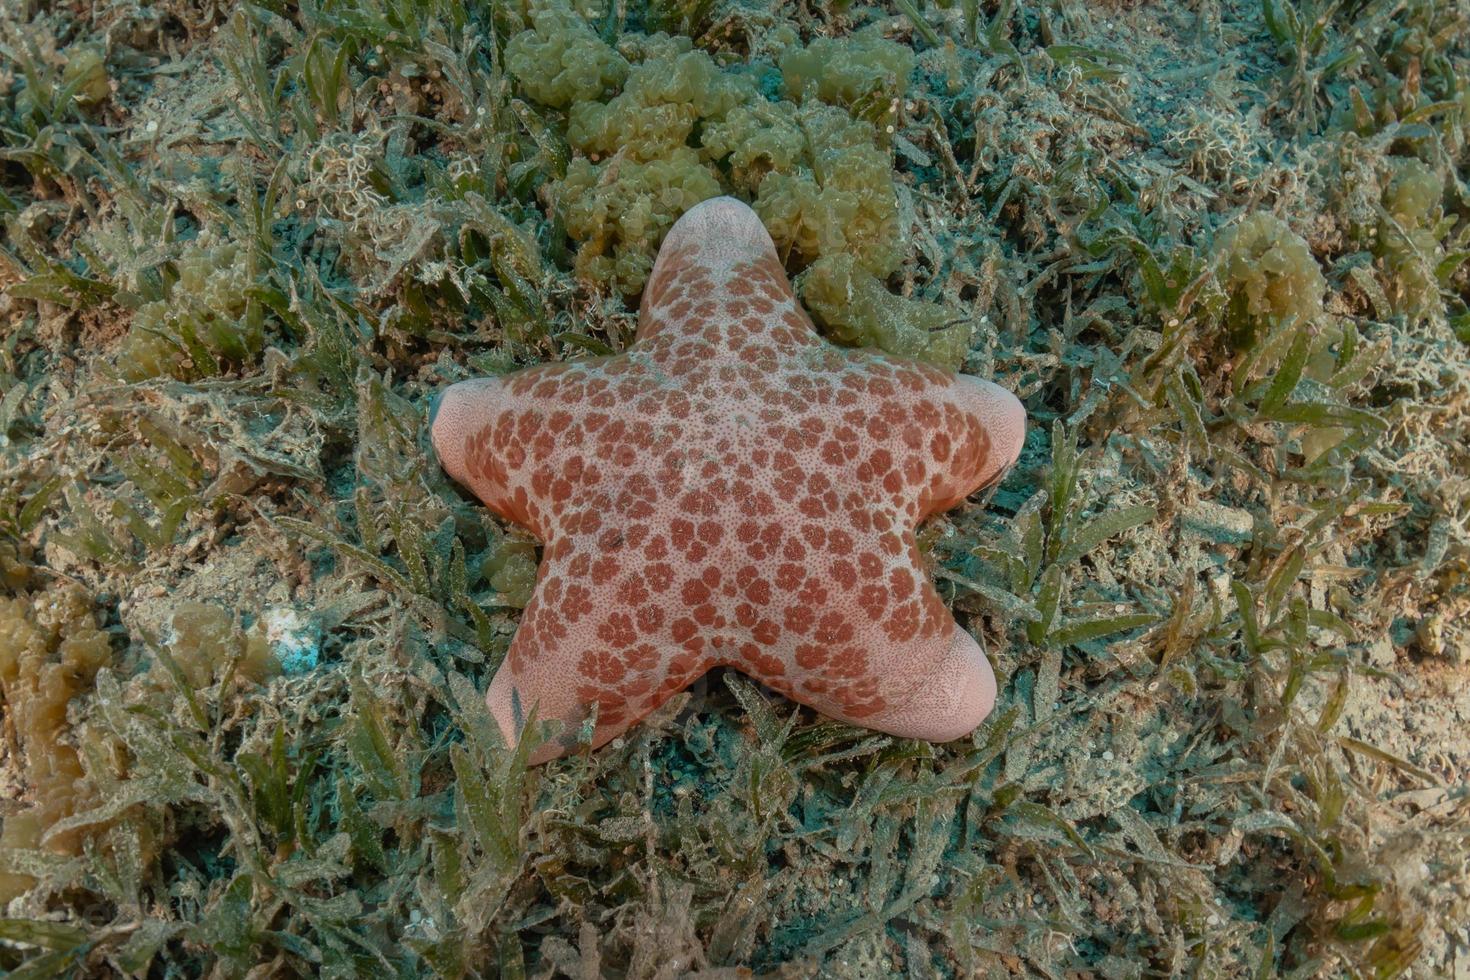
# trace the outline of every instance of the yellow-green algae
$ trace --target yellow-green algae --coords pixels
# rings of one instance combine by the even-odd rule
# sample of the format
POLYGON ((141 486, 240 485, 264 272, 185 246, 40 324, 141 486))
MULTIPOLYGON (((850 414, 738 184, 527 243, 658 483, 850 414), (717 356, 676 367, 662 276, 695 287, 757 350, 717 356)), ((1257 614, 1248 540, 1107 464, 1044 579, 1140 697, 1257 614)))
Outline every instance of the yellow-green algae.
POLYGON ((887 290, 880 280, 863 270, 852 256, 839 254, 817 260, 799 280, 801 299, 829 338, 848 345, 875 347, 900 356, 919 359, 955 370, 962 366, 968 352, 972 324, 957 311, 944 305, 898 296, 887 290))
POLYGON ((779 61, 786 94, 799 101, 811 97, 830 104, 857 109, 861 115, 874 121, 890 122, 889 116, 896 111, 896 102, 905 96, 916 59, 911 48, 884 38, 878 26, 872 25, 843 38, 816 37, 806 47, 792 46, 779 61))
MULTIPOLYGON (((567 234, 578 244, 576 271, 584 278, 632 294, 642 287, 664 234, 684 211, 708 197, 731 191, 750 200, 788 264, 797 270, 825 256, 848 255, 869 277, 885 278, 900 266, 905 246, 891 156, 880 123, 889 123, 916 63, 911 50, 870 30, 839 40, 818 37, 805 47, 791 40, 779 63, 785 100, 764 96, 754 72, 723 68, 686 38, 662 34, 626 36, 620 53, 605 43, 569 7, 540 7, 532 27, 509 41, 506 65, 532 99, 567 111, 567 141, 579 154, 553 188, 567 234), (577 73, 567 69, 572 50, 583 60, 577 73)), ((867 314, 854 311, 846 317, 854 333, 884 341, 894 335, 890 325, 857 322, 867 314)), ((903 305, 886 304, 889 314, 903 305)))
POLYGON ((628 73, 627 61, 598 37, 576 13, 561 4, 543 4, 535 7, 531 14, 533 28, 518 34, 509 41, 505 50, 506 69, 521 83, 529 97, 547 105, 562 108, 574 103, 597 99, 619 88, 628 73))
POLYGON ((832 107, 808 104, 787 113, 801 135, 801 151, 787 168, 770 171, 759 183, 753 205, 785 258, 799 267, 827 256, 848 255, 867 273, 884 278, 899 267, 905 248, 890 154, 877 145, 874 127, 832 107))
POLYGON ((280 665, 270 646, 260 625, 249 631, 241 631, 229 610, 212 603, 185 601, 174 607, 167 620, 165 636, 160 639, 192 688, 200 689, 222 680, 228 673, 244 681, 259 683, 280 673, 280 665))
POLYGON ((10 541, 0 540, 0 585, 10 592, 17 593, 24 589, 30 581, 33 557, 28 546, 10 541))
MULTIPOLYGON (((1227 302, 1224 314, 1228 340, 1234 352, 1248 352, 1244 372, 1235 379, 1238 390, 1257 379, 1276 380, 1292 347, 1299 343, 1302 354, 1299 377, 1311 385, 1325 386, 1344 363, 1341 353, 1347 333, 1338 318, 1327 313, 1322 302, 1327 283, 1306 241, 1283 220, 1267 213, 1253 213, 1228 228, 1216 243, 1217 274, 1227 302)), ((1301 452, 1309 464, 1347 437, 1347 429, 1327 425, 1305 427, 1299 436, 1301 452)), ((1350 328, 1354 346, 1358 334, 1350 328)), ((1283 400, 1294 392, 1283 391, 1283 400)))
POLYGON ((84 110, 94 110, 108 99, 112 91, 112 82, 107 70, 105 45, 98 43, 89 43, 73 46, 62 55, 56 52, 55 59, 61 62, 59 74, 51 77, 33 76, 34 84, 21 88, 15 100, 16 112, 23 117, 39 111, 45 112, 49 103, 64 99, 84 110))
POLYGON ((807 137, 795 108, 788 102, 773 102, 760 97, 733 106, 722 118, 706 122, 701 130, 701 151, 708 160, 724 164, 734 189, 746 196, 754 196, 766 176, 772 172, 791 173, 807 155, 807 137))
POLYGON ((1446 254, 1442 242, 1446 229, 1440 229, 1444 180, 1432 167, 1412 157, 1391 160, 1391 175, 1383 194, 1383 216, 1377 230, 1376 251, 1384 265, 1390 287, 1385 293, 1397 312, 1416 317, 1426 315, 1438 305, 1440 286, 1437 269, 1446 254))
POLYGON ((581 157, 573 161, 558 189, 563 201, 563 220, 568 234, 582 243, 576 254, 576 271, 585 278, 610 284, 624 293, 637 293, 650 274, 656 252, 648 243, 660 241, 680 215, 702 201, 720 194, 719 182, 691 148, 678 146, 665 156, 646 161, 616 159, 600 165, 581 157))
POLYGON ((119 373, 129 382, 158 377, 192 378, 218 373, 221 360, 238 363, 254 357, 263 348, 265 337, 260 307, 251 303, 247 292, 256 272, 250 251, 232 241, 214 245, 198 244, 188 248, 175 264, 175 276, 163 298, 142 304, 133 315, 132 325, 117 360, 119 373))
POLYGON ((90 108, 102 104, 111 94, 111 82, 107 70, 105 49, 98 45, 81 45, 68 51, 66 64, 62 77, 63 89, 69 92, 77 103, 90 108))
MULTIPOLYGON (((21 748, 25 789, 16 809, 0 813, 0 848, 43 849, 62 854, 79 855, 87 841, 102 837, 113 821, 105 819, 88 822, 87 827, 51 830, 59 822, 106 803, 87 760, 103 759, 119 770, 126 770, 126 754, 121 745, 98 729, 74 725, 73 699, 90 695, 99 670, 114 663, 112 639, 99 627, 91 600, 80 586, 65 582, 33 594, 0 600, 0 692, 5 708, 5 736, 21 748)), ((133 693, 159 707, 168 704, 181 681, 191 691, 200 691, 230 675, 240 681, 261 682, 281 671, 260 629, 242 633, 227 610, 215 605, 185 601, 171 609, 162 643, 181 675, 175 679, 158 659, 133 693)), ((0 905, 27 890, 34 881, 29 875, 0 873, 0 905)))
POLYGON ((755 97, 754 84, 747 78, 721 71, 706 52, 692 49, 688 39, 656 35, 648 39, 639 53, 645 60, 633 67, 621 92, 607 102, 581 101, 571 105, 567 137, 571 146, 589 155, 651 161, 686 147, 698 121, 719 118, 737 104, 755 97))
POLYGON ((529 542, 506 539, 501 541, 487 556, 481 564, 480 571, 483 578, 511 607, 522 608, 529 602, 535 584, 537 572, 537 559, 535 546, 529 542))
POLYGON ((1265 330, 1289 321, 1305 328, 1321 316, 1325 279, 1306 241, 1283 220, 1269 213, 1252 213, 1227 228, 1218 239, 1215 252, 1219 278, 1228 298, 1226 320, 1234 348, 1243 349, 1262 337, 1265 330))

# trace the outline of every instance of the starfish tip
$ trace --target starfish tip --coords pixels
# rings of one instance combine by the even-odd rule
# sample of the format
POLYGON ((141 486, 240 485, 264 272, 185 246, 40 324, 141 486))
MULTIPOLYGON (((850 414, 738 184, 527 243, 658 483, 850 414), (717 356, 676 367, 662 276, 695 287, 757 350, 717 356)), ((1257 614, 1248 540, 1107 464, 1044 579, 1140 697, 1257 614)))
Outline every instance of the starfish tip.
POLYGON ((431 401, 428 413, 429 441, 434 455, 445 472, 459 482, 467 483, 465 437, 484 424, 487 390, 499 383, 494 379, 477 379, 452 384, 436 393, 431 401))
POLYGON ((1025 438, 1027 413, 1019 398, 1008 390, 992 382, 987 382, 997 403, 997 419, 995 423, 994 437, 1000 449, 1000 454, 1005 461, 1004 468, 1008 468, 1018 460, 1024 444, 1025 438))
POLYGON ((1024 446, 1027 414, 1022 403, 1012 392, 993 382, 967 375, 960 375, 968 383, 971 393, 973 409, 977 417, 983 421, 990 447, 990 465, 981 486, 995 482, 1017 462, 1024 446))
POLYGON ((714 261, 723 256, 735 259, 750 257, 754 254, 775 256, 775 246, 761 219, 749 205, 733 197, 723 196, 706 199, 681 215, 666 237, 660 250, 678 251, 684 244, 698 247, 714 261))

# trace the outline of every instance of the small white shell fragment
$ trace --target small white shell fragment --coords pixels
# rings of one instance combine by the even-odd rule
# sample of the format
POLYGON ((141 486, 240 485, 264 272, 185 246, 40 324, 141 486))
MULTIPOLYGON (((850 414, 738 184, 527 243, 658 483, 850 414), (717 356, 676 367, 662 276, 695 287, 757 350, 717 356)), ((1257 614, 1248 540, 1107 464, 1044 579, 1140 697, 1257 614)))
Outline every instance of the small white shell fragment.
POLYGON ((267 641, 280 663, 284 675, 295 676, 309 672, 316 667, 320 656, 321 631, 319 623, 289 606, 277 606, 267 609, 263 617, 267 641))

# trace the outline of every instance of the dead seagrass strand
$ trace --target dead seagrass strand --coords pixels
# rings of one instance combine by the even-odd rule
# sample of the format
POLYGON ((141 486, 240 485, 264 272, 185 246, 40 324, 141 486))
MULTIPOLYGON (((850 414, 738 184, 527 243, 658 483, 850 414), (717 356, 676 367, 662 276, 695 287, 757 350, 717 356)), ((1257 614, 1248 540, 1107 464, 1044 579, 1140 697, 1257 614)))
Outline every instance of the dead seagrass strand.
POLYGON ((665 239, 643 297, 635 344, 618 356, 538 366, 503 377, 462 382, 443 391, 431 415, 431 440, 447 473, 473 490, 496 513, 533 531, 546 543, 536 589, 487 700, 505 735, 514 742, 528 712, 563 723, 562 736, 537 750, 538 763, 564 753, 594 704, 598 710, 594 746, 612 739, 713 666, 730 665, 829 716, 902 736, 944 741, 968 733, 991 711, 995 680, 974 639, 952 619, 922 569, 914 525, 996 479, 1021 452, 1026 414, 1015 397, 992 383, 866 350, 842 350, 821 339, 798 304, 768 234, 752 210, 732 198, 714 198, 685 213, 665 239))

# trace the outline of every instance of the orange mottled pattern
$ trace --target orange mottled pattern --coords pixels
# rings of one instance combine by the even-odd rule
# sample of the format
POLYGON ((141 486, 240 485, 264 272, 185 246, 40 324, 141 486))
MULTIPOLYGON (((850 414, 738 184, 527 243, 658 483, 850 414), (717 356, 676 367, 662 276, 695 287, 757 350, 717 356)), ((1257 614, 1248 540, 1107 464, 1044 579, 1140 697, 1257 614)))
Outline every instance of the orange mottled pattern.
POLYGON ((595 745, 614 737, 715 665, 730 665, 826 715, 902 735, 940 740, 956 737, 977 725, 993 703, 994 677, 975 643, 953 620, 924 572, 914 525, 997 477, 1018 455, 1025 416, 1013 396, 986 382, 870 351, 841 350, 821 339, 797 301, 760 221, 741 203, 723 197, 694 208, 668 235, 645 292, 635 344, 617 356, 546 365, 449 388, 434 419, 433 440, 445 467, 497 513, 532 530, 545 544, 535 592, 487 698, 511 741, 530 712, 563 722, 563 737, 542 747, 538 762, 563 752, 595 704, 595 745))

